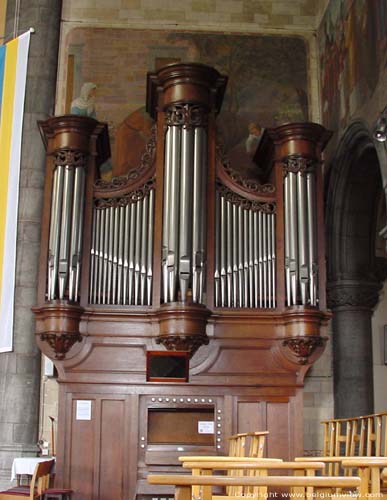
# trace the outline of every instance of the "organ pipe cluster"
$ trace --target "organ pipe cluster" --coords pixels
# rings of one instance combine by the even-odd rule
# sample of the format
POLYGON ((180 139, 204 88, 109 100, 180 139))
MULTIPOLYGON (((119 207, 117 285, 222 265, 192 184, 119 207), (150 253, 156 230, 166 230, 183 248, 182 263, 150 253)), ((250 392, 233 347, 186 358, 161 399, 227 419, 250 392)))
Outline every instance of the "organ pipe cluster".
POLYGON ((173 105, 167 112, 164 161, 164 196, 162 246, 162 302, 186 301, 191 293, 193 303, 203 303, 206 258, 205 247, 206 217, 207 136, 205 112, 201 106, 189 105, 173 105))
POLYGON ((253 204, 234 196, 227 192, 223 193, 218 191, 216 196, 215 251, 215 306, 220 307, 273 308, 276 303, 276 273, 275 220, 274 205, 269 203, 259 203, 253 204), (244 207, 243 203, 252 207, 244 207))
POLYGON ((65 299, 72 301, 78 301, 79 295, 81 264, 81 254, 83 231, 83 219, 86 157, 82 152, 61 150, 55 156, 55 167, 53 175, 53 188, 51 204, 51 213, 49 234, 48 274, 47 293, 48 300, 65 299))
POLYGON ((154 205, 154 187, 131 196, 114 200, 109 207, 109 201, 98 200, 93 210, 93 219, 90 274, 89 291, 89 303, 94 304, 127 305, 152 305, 153 257, 154 205))
POLYGON ((301 157, 289 157, 284 166, 285 176, 284 180, 285 242, 285 272, 286 294, 286 305, 307 305, 316 306, 318 301, 317 294, 317 274, 318 269, 317 258, 316 198, 315 187, 316 182, 313 162, 301 157))

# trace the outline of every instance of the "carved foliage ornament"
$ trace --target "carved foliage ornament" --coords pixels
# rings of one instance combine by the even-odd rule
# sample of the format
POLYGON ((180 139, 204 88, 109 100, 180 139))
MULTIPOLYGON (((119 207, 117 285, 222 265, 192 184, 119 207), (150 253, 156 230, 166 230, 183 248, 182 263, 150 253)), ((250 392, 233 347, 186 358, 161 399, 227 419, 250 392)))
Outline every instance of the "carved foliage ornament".
POLYGON ((152 167, 154 161, 156 148, 156 133, 157 129, 155 124, 151 132, 151 136, 146 145, 141 157, 140 165, 136 168, 131 168, 125 176, 114 177, 111 181, 108 181, 101 179, 96 180, 95 187, 99 189, 105 189, 107 190, 124 188, 125 186, 129 185, 141 177, 143 173, 152 167))
POLYGON ((381 286, 381 282, 368 282, 359 280, 351 283, 340 282, 328 284, 328 304, 331 309, 335 309, 341 307, 360 307, 372 309, 378 303, 381 286))
POLYGON ((115 198, 99 198, 95 199, 95 207, 98 209, 103 209, 113 207, 123 207, 129 204, 135 203, 145 198, 155 186, 155 179, 153 178, 143 185, 142 187, 123 196, 115 198))
POLYGON ((193 127, 207 127, 208 123, 208 111, 203 105, 191 104, 175 104, 167 109, 166 116, 166 126, 183 126, 183 128, 189 129, 193 127))
POLYGON ((299 336, 285 339, 282 341, 282 345, 290 350, 297 358, 297 363, 303 365, 307 363, 309 358, 314 352, 317 348, 323 346, 326 340, 325 338, 318 336, 299 336))
POLYGON ((307 172, 312 172, 317 164, 318 162, 314 159, 307 158, 303 156, 298 154, 288 156, 282 160, 283 171, 285 176, 288 172, 295 173, 301 172, 302 175, 307 172))
POLYGON ((242 197, 228 189, 227 187, 222 184, 218 182, 217 185, 217 191, 226 201, 230 202, 235 205, 240 206, 244 209, 248 210, 252 210, 253 212, 274 213, 276 212, 276 203, 264 202, 252 201, 242 197))
POLYGON ((79 167, 85 167, 87 163, 87 159, 88 155, 81 151, 70 149, 63 149, 57 150, 54 154, 54 162, 55 166, 65 166, 71 169, 79 167))
POLYGON ((172 351, 189 351, 191 358, 197 350, 203 345, 208 345, 209 341, 208 337, 205 335, 196 335, 173 335, 163 336, 156 339, 156 344, 162 344, 167 350, 172 351))
POLYGON ((230 161, 225 151, 224 145, 217 143, 216 148, 217 156, 222 165, 224 170, 234 183, 241 187, 245 190, 250 192, 254 194, 270 194, 275 193, 275 186, 269 183, 265 184, 260 184, 257 180, 253 179, 248 179, 244 177, 238 172, 230 166, 230 161))
POLYGON ((78 332, 74 332, 72 333, 64 333, 60 334, 50 333, 43 333, 39 336, 42 341, 46 341, 53 350, 55 354, 55 358, 59 360, 64 360, 65 356, 72 346, 77 342, 82 342, 82 335, 78 332))

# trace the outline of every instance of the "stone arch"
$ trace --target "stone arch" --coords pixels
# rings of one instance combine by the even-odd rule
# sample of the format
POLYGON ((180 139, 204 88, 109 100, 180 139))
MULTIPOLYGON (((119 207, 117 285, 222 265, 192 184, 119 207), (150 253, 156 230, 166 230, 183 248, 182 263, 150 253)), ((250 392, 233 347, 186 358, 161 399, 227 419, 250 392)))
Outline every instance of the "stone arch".
POLYGON ((373 141, 371 132, 365 123, 358 121, 349 126, 340 142, 328 176, 327 189, 326 215, 327 233, 328 293, 329 305, 332 311, 334 387, 335 397, 335 416, 339 418, 372 413, 374 405, 373 396, 373 375, 371 318, 373 309, 378 301, 378 294, 384 278, 381 274, 375 252, 375 245, 377 233, 377 215, 383 195, 383 185, 378 154, 373 141))

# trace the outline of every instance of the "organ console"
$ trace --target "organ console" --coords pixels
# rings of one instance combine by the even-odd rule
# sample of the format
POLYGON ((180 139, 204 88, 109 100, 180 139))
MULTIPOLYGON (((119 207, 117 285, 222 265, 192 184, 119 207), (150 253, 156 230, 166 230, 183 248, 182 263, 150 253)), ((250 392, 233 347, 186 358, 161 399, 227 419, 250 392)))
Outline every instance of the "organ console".
POLYGON ((255 430, 269 430, 267 455, 288 459, 302 453, 302 387, 305 374, 324 349, 324 332, 330 315, 326 308, 322 172, 322 152, 331 134, 320 125, 312 123, 285 124, 265 131, 254 157, 258 172, 254 179, 245 179, 229 161, 216 135, 216 118, 222 104, 227 78, 205 64, 171 64, 147 76, 147 110, 156 125, 137 168, 108 182, 99 178, 99 167, 110 155, 107 126, 93 119, 71 115, 54 117, 38 124, 48 153, 42 230, 38 301, 35 311, 37 341, 42 351, 56 362, 60 383, 57 457, 59 482, 76 490, 74 499, 156 497, 160 493, 143 480, 150 470, 175 470, 180 453, 224 453, 227 435, 255 430), (181 383, 147 377, 146 352, 163 349, 190 353, 190 379, 181 383), (90 420, 80 419, 76 410, 79 399, 91 401, 90 420))

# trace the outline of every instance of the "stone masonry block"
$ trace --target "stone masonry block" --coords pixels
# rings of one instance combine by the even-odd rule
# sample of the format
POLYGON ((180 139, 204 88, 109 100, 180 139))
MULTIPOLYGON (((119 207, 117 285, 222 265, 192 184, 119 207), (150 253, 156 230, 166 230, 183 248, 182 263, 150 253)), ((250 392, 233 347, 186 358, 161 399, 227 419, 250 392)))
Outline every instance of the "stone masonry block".
POLYGON ((16 443, 30 443, 31 441, 31 426, 28 422, 28 424, 14 424, 13 427, 13 442, 16 443))
POLYGON ((17 354, 17 374, 34 374, 39 371, 40 365, 40 356, 37 354, 17 354))
POLYGON ((13 425, 12 423, 8 423, 0 422, 0 440, 1 444, 12 443, 13 439, 13 425))
POLYGON ((32 282, 37 283, 38 267, 39 258, 40 250, 40 243, 25 242, 21 242, 18 247, 17 268, 16 274, 17 278, 17 283, 23 285, 23 284, 27 285, 32 282))
POLYGON ((19 217, 23 220, 27 220, 31 221, 40 222, 41 216, 42 216, 43 202, 42 189, 32 188, 24 188, 20 189, 19 208, 19 217))
POLYGON ((215 12, 217 3, 216 0, 192 0, 192 11, 203 12, 215 12))
POLYGON ((254 22, 258 24, 268 24, 269 20, 269 16, 264 14, 254 14, 254 22))
POLYGON ((39 389, 33 383, 34 375, 27 376, 24 374, 17 374, 6 377, 9 383, 3 400, 4 410, 4 415, 3 422, 16 424, 21 423, 30 425, 31 432, 34 430, 38 419, 39 389))
POLYGON ((216 3, 216 11, 218 12, 233 13, 233 14, 238 13, 242 13, 243 11, 243 2, 240 0, 217 0, 216 3))
POLYGON ((276 2, 272 4, 272 14, 275 15, 279 14, 282 15, 300 15, 300 4, 295 2, 276 2))
MULTIPOLYGON (((13 351, 9 353, 2 353, 0 357, 0 374, 9 373, 9 374, 14 373, 16 373, 16 366, 17 362, 16 355, 13 351)), ((2 397, 1 396, 3 390, 4 392, 4 387, 0 384, 0 401, 2 401, 2 397)), ((0 406, 0 410, 1 412, 1 408, 0 406)))
POLYGON ((121 9, 135 10, 139 10, 141 6, 141 0, 121 0, 121 9))
POLYGON ((17 286, 15 292, 15 306, 29 308, 36 305, 37 299, 36 300, 37 295, 36 286, 17 286))

